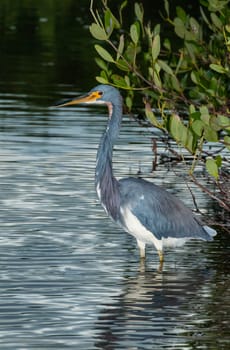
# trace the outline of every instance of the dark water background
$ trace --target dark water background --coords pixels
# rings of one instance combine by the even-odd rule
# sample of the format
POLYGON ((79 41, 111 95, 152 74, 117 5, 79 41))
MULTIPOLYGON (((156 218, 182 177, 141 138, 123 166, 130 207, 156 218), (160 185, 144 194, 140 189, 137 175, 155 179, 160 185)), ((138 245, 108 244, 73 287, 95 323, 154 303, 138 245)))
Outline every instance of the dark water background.
MULTIPOLYGON (((220 232, 213 243, 191 242, 184 247, 166 253, 166 259, 163 274, 157 272, 158 257, 153 248, 149 247, 146 264, 141 266, 134 240, 118 228, 106 217, 97 200, 94 189, 94 173, 96 149, 107 118, 105 109, 83 108, 56 109, 48 107, 61 98, 68 98, 95 85, 94 77, 96 70, 93 61, 93 48, 87 32, 88 15, 87 10, 88 2, 62 1, 1 1, 0 6, 0 45, 1 49, 0 94, 0 323, 0 349, 7 349, 175 349, 230 349, 229 238, 227 234, 220 232)), ((154 175, 150 174, 152 158, 151 138, 156 131, 141 127, 132 119, 124 117, 120 139, 115 149, 114 162, 116 176, 136 175, 140 170, 143 176, 175 193, 190 207, 194 209, 193 201, 183 177, 184 171, 183 165, 169 166, 159 165, 154 175)), ((215 216, 217 210, 211 200, 193 187, 200 209, 211 218, 215 216)), ((166 154, 165 146, 158 141, 158 154, 166 154)))

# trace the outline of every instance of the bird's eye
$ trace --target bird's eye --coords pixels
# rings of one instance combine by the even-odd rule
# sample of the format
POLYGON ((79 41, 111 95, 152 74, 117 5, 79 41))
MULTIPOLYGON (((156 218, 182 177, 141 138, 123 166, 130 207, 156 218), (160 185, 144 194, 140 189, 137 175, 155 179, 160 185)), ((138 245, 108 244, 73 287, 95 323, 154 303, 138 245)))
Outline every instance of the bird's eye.
POLYGON ((98 95, 101 96, 103 95, 103 92, 102 91, 98 91, 98 95))

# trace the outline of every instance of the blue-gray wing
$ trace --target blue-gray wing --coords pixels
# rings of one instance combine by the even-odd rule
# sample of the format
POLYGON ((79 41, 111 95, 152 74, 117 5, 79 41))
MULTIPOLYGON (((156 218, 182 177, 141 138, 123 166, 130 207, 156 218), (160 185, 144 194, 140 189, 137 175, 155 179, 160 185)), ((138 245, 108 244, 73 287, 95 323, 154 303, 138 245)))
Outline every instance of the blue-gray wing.
POLYGON ((207 240, 211 239, 210 235, 205 230, 202 225, 194 215, 191 210, 186 207, 181 201, 162 188, 142 179, 130 178, 126 178, 119 181, 121 198, 121 206, 124 208, 128 208, 137 218, 145 228, 152 232, 157 239, 172 237, 171 238, 187 238, 192 237, 207 240))

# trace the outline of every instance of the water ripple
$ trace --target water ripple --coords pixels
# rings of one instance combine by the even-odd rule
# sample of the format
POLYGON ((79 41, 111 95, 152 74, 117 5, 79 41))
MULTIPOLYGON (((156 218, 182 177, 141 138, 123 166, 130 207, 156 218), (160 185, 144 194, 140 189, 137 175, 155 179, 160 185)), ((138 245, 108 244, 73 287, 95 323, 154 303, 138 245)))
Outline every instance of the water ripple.
MULTIPOLYGON (((16 110, 8 107, 14 105, 13 96, 7 96, 4 102, 4 117, 0 122, 5 124, 0 133, 1 186, 0 209, 1 232, 0 239, 0 348, 5 349, 87 349, 175 349, 179 350, 210 349, 229 349, 229 313, 230 309, 229 282, 229 238, 219 234, 213 243, 191 242, 182 248, 167 252, 163 274, 157 272, 158 257, 153 248, 149 247, 146 265, 140 264, 134 240, 108 220, 96 199, 93 178, 97 144, 105 122, 105 116, 99 117, 95 112, 95 118, 89 117, 89 109, 64 111, 50 112, 45 121, 44 116, 24 105, 16 110)), ((115 152, 116 176, 136 175, 140 166, 143 174, 149 174, 152 154, 148 135, 133 122, 125 118, 123 131, 115 152), (139 139, 141 148, 137 143, 139 139)), ((185 187, 173 173, 160 167, 154 176, 154 181, 181 195, 189 206, 194 205, 185 187)), ((210 203, 204 195, 198 194, 198 202, 203 211, 212 211, 210 203)))

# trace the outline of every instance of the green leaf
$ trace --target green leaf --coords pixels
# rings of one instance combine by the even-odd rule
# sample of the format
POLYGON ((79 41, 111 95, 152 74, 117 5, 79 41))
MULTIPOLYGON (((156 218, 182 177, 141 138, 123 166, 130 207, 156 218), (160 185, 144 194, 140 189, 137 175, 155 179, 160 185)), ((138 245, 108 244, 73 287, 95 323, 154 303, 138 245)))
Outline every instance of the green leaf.
POLYGON ((221 21, 218 16, 214 13, 211 13, 210 16, 213 23, 217 29, 222 30, 223 26, 222 22, 221 21))
POLYGON ((162 85, 159 74, 155 71, 154 70, 153 77, 154 83, 157 87, 161 89, 162 87, 162 85))
POLYGON ((144 14, 143 7, 140 5, 142 4, 136 3, 135 2, 134 7, 135 14, 137 18, 141 23, 143 22, 143 18, 144 14))
POLYGON ((109 83, 108 80, 100 76, 97 76, 96 79, 99 83, 104 84, 108 84, 109 83))
POLYGON ((126 83, 127 87, 130 87, 130 80, 129 76, 125 75, 124 78, 124 79, 126 83))
POLYGON ((168 19, 169 17, 169 4, 168 0, 164 0, 164 6, 168 19))
POLYGON ((210 127, 215 131, 219 131, 221 130, 221 126, 218 124, 218 120, 216 116, 214 115, 213 114, 210 118, 210 127))
POLYGON ((226 136, 228 135, 224 136, 224 143, 227 149, 230 151, 230 136, 226 136))
POLYGON ((217 121, 218 125, 226 130, 230 130, 230 118, 222 115, 218 115, 217 117, 217 121))
POLYGON ((219 175, 218 172, 218 167, 214 159, 210 158, 212 159, 207 159, 206 162, 206 169, 210 175, 217 179, 219 175))
POLYGON ((175 114, 173 114, 170 119, 170 128, 169 130, 171 134, 176 141, 180 143, 191 153, 193 153, 195 145, 194 144, 194 138, 192 133, 182 122, 179 116, 175 114))
POLYGON ((185 34, 186 32, 185 26, 183 22, 180 18, 176 17, 174 20, 174 28, 175 32, 177 35, 179 37, 183 39, 185 38, 185 34))
POLYGON ((124 36, 123 33, 120 37, 119 42, 117 56, 116 60, 118 60, 123 53, 124 49, 124 36))
POLYGON ((92 23, 89 28, 90 31, 93 37, 98 40, 103 40, 103 41, 108 39, 108 36, 106 32, 103 27, 101 27, 97 24, 96 23, 92 23))
POLYGON ((173 70, 171 68, 166 62, 162 60, 158 60, 158 63, 161 68, 167 73, 170 75, 174 75, 173 70))
POLYGON ((174 74, 171 76, 170 77, 173 89, 178 92, 181 92, 181 87, 179 82, 176 76, 174 74))
POLYGON ((179 6, 177 6, 176 9, 177 17, 178 15, 179 19, 183 21, 184 24, 186 21, 187 15, 185 11, 179 6))
POLYGON ((210 64, 209 67, 213 70, 221 74, 223 74, 227 73, 227 71, 222 65, 218 64, 210 64))
POLYGON ((167 38, 165 39, 164 40, 163 46, 167 49, 165 50, 168 50, 170 53, 171 51, 171 43, 169 39, 167 38))
POLYGON ((193 130, 196 134, 197 135, 200 137, 202 136, 203 131, 204 127, 204 123, 200 120, 195 120, 192 124, 192 128, 193 130))
POLYGON ((154 27, 153 32, 153 36, 159 35, 160 34, 161 26, 160 24, 156 24, 154 27))
POLYGON ((182 140, 183 126, 182 122, 181 121, 179 116, 175 114, 173 114, 170 119, 170 132, 177 142, 182 140))
POLYGON ((111 11, 107 8, 105 11, 104 16, 104 20, 106 33, 108 34, 109 37, 112 33, 114 28, 114 24, 111 11))
POLYGON ((125 103, 128 108, 129 112, 132 108, 132 106, 133 102, 131 97, 129 96, 128 95, 125 99, 125 103))
POLYGON ((146 116, 152 124, 154 126, 158 127, 160 126, 159 122, 158 122, 156 117, 151 108, 150 104, 147 101, 145 104, 145 112, 146 116))
POLYGON ((194 40, 194 37, 193 39, 188 31, 186 34, 185 40, 186 39, 187 41, 185 42, 185 46, 187 50, 189 55, 191 58, 193 64, 196 65, 197 55, 196 44, 194 44, 190 41, 194 40))
POLYGON ((148 67, 148 71, 149 79, 152 79, 154 75, 154 69, 152 67, 148 67))
POLYGON ((190 130, 186 128, 187 130, 186 141, 185 146, 190 153, 193 153, 196 149, 197 145, 196 143, 196 139, 191 131, 192 130, 190 130))
POLYGON ((204 21, 211 30, 211 25, 202 7, 200 7, 200 11, 203 19, 204 21))
POLYGON ((97 52, 105 61, 110 62, 114 62, 114 60, 110 53, 102 47, 101 46, 96 44, 95 46, 94 46, 97 52))
POLYGON ((218 140, 218 133, 209 126, 207 125, 205 125, 204 130, 204 136, 207 141, 212 142, 217 142, 218 140))
POLYGON ((131 41, 128 45, 126 49, 125 54, 126 59, 130 62, 130 66, 132 65, 135 60, 137 52, 137 46, 131 41))
POLYGON ((113 74, 111 77, 115 85, 119 88, 124 88, 124 87, 126 88, 127 87, 126 80, 121 76, 117 74, 113 74))
POLYGON ((217 155, 215 158, 215 162, 216 162, 218 168, 221 168, 222 164, 222 159, 221 155, 217 155))
POLYGON ((194 105, 192 104, 190 105, 189 106, 189 111, 190 115, 196 113, 196 110, 194 105))
POLYGON ((151 29, 150 24, 149 24, 145 27, 145 31, 147 39, 149 43, 152 42, 153 38, 154 34, 153 36, 152 27, 151 29))
POLYGON ((96 63, 102 70, 107 71, 108 70, 107 63, 106 65, 105 61, 98 57, 95 58, 96 63))
POLYGON ((115 62, 116 65, 120 70, 128 72, 126 71, 130 71, 130 68, 128 64, 123 59, 119 59, 119 60, 115 62))
POLYGON ((160 53, 160 37, 158 33, 153 39, 152 46, 152 58, 154 62, 158 57, 160 53))
POLYGON ((209 125, 210 117, 208 108, 206 106, 202 106, 199 108, 201 115, 201 117, 200 117, 203 122, 207 125, 209 125))
POLYGON ((195 18, 191 17, 189 23, 190 21, 190 25, 192 33, 197 37, 198 40, 200 37, 201 32, 201 28, 199 24, 195 18))
POLYGON ((100 76, 106 80, 108 81, 109 79, 107 78, 111 75, 110 74, 108 75, 106 71, 102 70, 100 73, 100 76))
POLYGON ((132 24, 130 28, 130 35, 132 40, 135 45, 137 45, 137 44, 139 40, 140 29, 138 24, 137 22, 133 24, 132 24))
POLYGON ((208 0, 208 7, 209 11, 213 12, 217 12, 223 10, 229 2, 229 0, 208 0))
POLYGON ((120 24, 119 22, 112 13, 110 9, 108 8, 106 8, 104 15, 104 19, 106 32, 107 32, 109 36, 110 36, 114 28, 118 29, 120 28, 120 24))
POLYGON ((197 85, 199 85, 200 81, 199 82, 199 77, 198 72, 194 71, 192 71, 191 74, 191 78, 192 82, 196 84, 197 85))
POLYGON ((127 5, 128 1, 126 0, 124 1, 123 1, 119 7, 119 15, 121 26, 122 24, 122 14, 123 10, 127 5))
POLYGON ((191 107, 191 112, 190 110, 189 117, 192 124, 195 120, 200 120, 200 112, 199 112, 195 110, 194 111, 193 113, 192 110, 193 110, 191 107))

